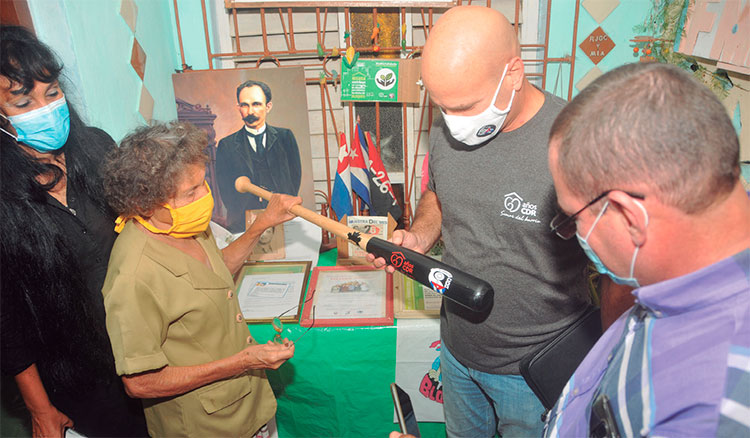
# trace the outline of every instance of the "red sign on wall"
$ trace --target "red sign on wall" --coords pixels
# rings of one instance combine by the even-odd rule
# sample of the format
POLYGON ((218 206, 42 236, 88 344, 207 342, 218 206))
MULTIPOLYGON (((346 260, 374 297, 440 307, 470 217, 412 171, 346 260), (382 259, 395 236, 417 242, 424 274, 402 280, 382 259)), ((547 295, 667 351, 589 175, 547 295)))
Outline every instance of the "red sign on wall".
POLYGON ((579 46, 594 64, 598 64, 615 46, 615 44, 603 30, 601 27, 597 27, 579 46))

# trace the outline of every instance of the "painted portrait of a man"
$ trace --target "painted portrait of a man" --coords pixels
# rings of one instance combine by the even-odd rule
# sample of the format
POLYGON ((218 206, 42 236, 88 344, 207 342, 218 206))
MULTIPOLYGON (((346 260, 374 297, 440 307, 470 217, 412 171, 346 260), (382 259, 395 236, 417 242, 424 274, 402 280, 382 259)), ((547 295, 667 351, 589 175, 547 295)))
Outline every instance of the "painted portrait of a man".
POLYGON ((253 183, 274 193, 297 195, 301 180, 301 166, 299 150, 294 134, 290 129, 273 126, 266 123, 267 117, 273 108, 272 91, 265 82, 248 80, 238 85, 236 95, 239 114, 244 124, 239 130, 225 137, 219 141, 216 153, 216 167, 217 180, 227 211, 228 229, 233 232, 239 232, 245 229, 245 211, 266 208, 267 201, 251 195, 239 193, 234 190, 234 182, 238 176, 248 176, 253 183))
POLYGON ((175 95, 178 101, 178 118, 193 122, 205 129, 209 135, 208 151, 211 159, 207 171, 207 179, 216 199, 213 221, 234 233, 244 232, 247 226, 246 211, 266 208, 268 202, 250 193, 240 193, 235 190, 235 180, 242 175, 248 177, 252 183, 271 192, 302 196, 305 208, 315 208, 308 110, 303 67, 232 69, 186 72, 173 75, 175 95), (194 117, 181 111, 184 107, 193 112, 196 108, 203 115, 194 117))

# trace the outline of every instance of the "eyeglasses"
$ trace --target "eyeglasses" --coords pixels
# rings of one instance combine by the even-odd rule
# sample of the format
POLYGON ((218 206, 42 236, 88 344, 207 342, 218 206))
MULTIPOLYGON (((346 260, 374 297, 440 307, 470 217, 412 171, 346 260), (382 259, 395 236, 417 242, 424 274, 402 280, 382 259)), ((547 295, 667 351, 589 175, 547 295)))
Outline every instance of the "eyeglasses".
MULTIPOLYGON (((287 336, 281 336, 284 330, 284 326, 281 318, 287 313, 292 310, 297 308, 299 306, 294 306, 273 319, 271 323, 274 330, 277 332, 273 339, 273 342, 279 344, 284 344, 284 338, 287 336)), ((293 344, 296 344, 304 335, 308 333, 315 323, 315 307, 313 304, 312 311, 312 322, 309 328, 293 341, 293 344)))
MULTIPOLYGON (((551 220, 550 225, 551 232, 555 232, 559 237, 565 240, 568 240, 575 236, 577 229, 575 219, 580 213, 606 196, 613 191, 617 191, 619 189, 611 189, 605 191, 589 202, 575 213, 569 216, 561 212, 560 212, 551 220)), ((637 199, 644 200, 645 196, 641 194, 624 191, 623 192, 632 197, 637 199)))

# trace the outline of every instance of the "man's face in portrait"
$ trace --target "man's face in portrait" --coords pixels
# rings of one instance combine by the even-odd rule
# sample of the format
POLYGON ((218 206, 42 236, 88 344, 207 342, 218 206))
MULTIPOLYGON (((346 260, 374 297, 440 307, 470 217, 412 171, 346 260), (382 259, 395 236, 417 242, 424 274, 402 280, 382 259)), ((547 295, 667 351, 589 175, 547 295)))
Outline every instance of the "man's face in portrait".
POLYGON ((267 103, 265 95, 260 87, 256 86, 243 88, 240 92, 238 102, 238 107, 242 118, 248 128, 254 129, 258 129, 265 124, 267 115, 271 110, 272 106, 272 102, 267 103))

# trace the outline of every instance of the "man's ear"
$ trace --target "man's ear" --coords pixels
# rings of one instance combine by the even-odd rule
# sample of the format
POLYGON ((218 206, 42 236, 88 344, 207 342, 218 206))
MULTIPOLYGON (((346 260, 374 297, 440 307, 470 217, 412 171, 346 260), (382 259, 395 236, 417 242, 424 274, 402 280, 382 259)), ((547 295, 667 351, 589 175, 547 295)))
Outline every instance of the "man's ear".
POLYGON ((272 102, 268 102, 266 106, 267 106, 267 112, 269 112, 270 114, 273 104, 272 102))
POLYGON ((634 245, 641 246, 647 241, 648 214, 643 204, 643 201, 635 198, 622 191, 616 190, 611 192, 608 196, 611 205, 619 211, 622 216, 623 224, 628 230, 634 245))
POLYGON ((520 57, 516 56, 511 59, 508 64, 508 74, 512 80, 512 85, 514 89, 518 92, 521 88, 525 75, 523 62, 520 57))

